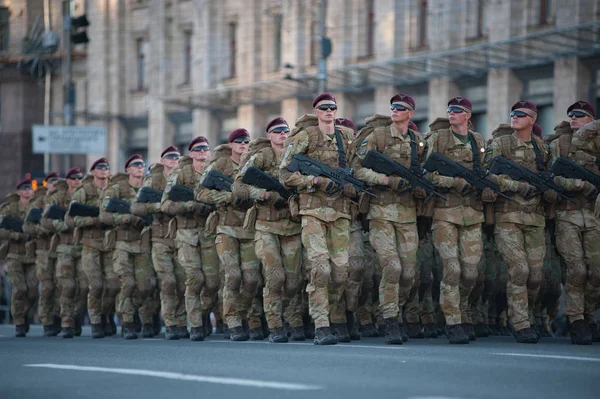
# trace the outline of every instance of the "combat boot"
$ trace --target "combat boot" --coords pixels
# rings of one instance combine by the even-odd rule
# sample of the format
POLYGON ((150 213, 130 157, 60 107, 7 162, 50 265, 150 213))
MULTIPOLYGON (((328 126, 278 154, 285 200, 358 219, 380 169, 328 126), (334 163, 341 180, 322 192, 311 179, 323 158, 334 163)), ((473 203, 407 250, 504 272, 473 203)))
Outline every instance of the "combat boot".
POLYGON ((57 335, 58 333, 55 328, 54 324, 49 324, 51 325, 44 325, 43 328, 43 336, 46 337, 53 337, 57 335))
POLYGON ((476 337, 488 337, 488 334, 486 326, 483 324, 476 324, 473 326, 474 332, 476 337))
POLYGON ((153 324, 147 323, 148 324, 143 324, 142 331, 142 337, 145 338, 153 338, 154 336, 154 328, 153 324))
POLYGON ((329 327, 321 327, 319 328, 315 328, 314 339, 314 345, 336 345, 338 342, 337 338, 332 334, 329 327))
POLYGON ((215 334, 223 334, 224 332, 224 324, 221 319, 221 321, 216 321, 216 330, 215 334))
POLYGON ((308 318, 309 321, 304 323, 303 327, 304 331, 304 336, 305 334, 306 339, 314 339, 315 337, 315 328, 316 330, 315 324, 310 321, 312 319, 308 318))
POLYGON ((589 328, 589 324, 584 320, 577 320, 571 324, 571 328, 570 332, 571 340, 572 344, 579 345, 592 345, 592 336, 589 328))
POLYGON ((386 344, 397 345, 402 345, 403 341, 402 336, 399 329, 398 318, 388 318, 384 319, 385 325, 385 330, 386 334, 385 339, 386 344))
POLYGON ((75 337, 77 337, 81 336, 82 332, 82 316, 78 317, 75 317, 74 323, 75 325, 73 329, 73 333, 75 337))
POLYGON ((398 330, 401 336, 404 343, 406 343, 408 340, 408 335, 403 323, 399 323, 398 328, 398 330))
POLYGON ((261 327, 256 327, 258 328, 253 328, 249 330, 249 339, 253 341, 260 341, 264 340, 264 337, 263 332, 261 327))
POLYGON ((460 324, 454 325, 446 325, 446 336, 448 339, 450 344, 467 344, 470 342, 468 337, 463 330, 460 324))
POLYGON ((162 330, 162 326, 160 316, 158 313, 154 313, 153 316, 152 330, 153 336, 159 336, 162 330))
POLYGON ((58 316, 54 316, 53 321, 53 325, 57 335, 61 332, 61 318, 58 316))
POLYGON ((73 328, 71 327, 63 327, 62 330, 61 335, 63 339, 72 339, 74 336, 73 328))
POLYGON ((26 329, 26 325, 24 324, 20 325, 16 325, 15 328, 15 337, 20 338, 26 337, 27 332, 26 329))
POLYGON ((423 332, 424 338, 437 338, 438 336, 437 332, 437 328, 434 323, 423 324, 423 332))
POLYGON ((407 323, 406 326, 406 331, 408 335, 409 338, 414 339, 420 339, 424 338, 424 335, 421 329, 421 327, 419 323, 407 323))
POLYGON ((268 339, 270 343, 287 343, 288 339, 287 335, 285 331, 282 327, 278 327, 278 328, 271 329, 268 339))
POLYGON ((138 337, 134 323, 125 323, 123 326, 124 333, 124 337, 126 340, 130 340, 137 339, 138 337))
POLYGON ((233 341, 248 341, 250 337, 242 326, 238 326, 231 329, 230 330, 230 340, 233 341))
POLYGON ((307 339, 306 338, 303 325, 299 327, 295 327, 291 328, 291 334, 290 339, 293 341, 304 341, 307 339))
POLYGON ((470 341, 475 341, 476 339, 476 335, 473 326, 473 324, 469 323, 462 323, 461 326, 463 331, 468 337, 470 341))
POLYGON ((264 313, 261 317, 261 330, 263 338, 267 337, 270 335, 270 331, 268 327, 268 323, 264 315, 264 313))
POLYGON ((142 329, 142 323, 138 312, 134 313, 134 323, 133 321, 135 332, 137 333, 141 333, 142 329))
POLYGON ((202 316, 202 322, 204 330, 204 336, 207 337, 211 335, 212 333, 212 323, 210 317, 210 315, 204 315, 206 316, 202 316))
POLYGON ((29 320, 28 318, 25 318, 25 332, 28 333, 29 333, 30 329, 30 325, 29 320))
POLYGON ((338 342, 341 342, 348 343, 352 341, 348 332, 347 325, 346 323, 332 323, 330 329, 331 333, 335 336, 338 342))
POLYGON ((231 334, 229 329, 227 325, 228 324, 223 324, 223 338, 227 340, 230 340, 230 334, 231 334))
POLYGON ((105 336, 104 330, 104 326, 101 324, 92 324, 91 329, 92 338, 97 339, 104 338, 105 336))
POLYGON ((111 336, 117 334, 117 326, 114 319, 115 315, 111 313, 108 317, 108 324, 110 325, 111 333, 112 331, 111 336))
POLYGON ((600 332, 597 323, 594 323, 589 325, 590 330, 593 342, 600 342, 600 332))
POLYGON ((176 326, 167 326, 165 332, 165 339, 170 340, 179 340, 179 338, 178 331, 176 326))
POLYGON ((352 340, 359 340, 361 339, 361 335, 358 329, 358 324, 356 320, 355 313, 351 312, 346 312, 347 326, 351 341, 352 340))
POLYGON ((518 343, 537 343, 539 338, 537 336, 531 328, 525 328, 514 332, 514 334, 513 334, 515 338, 518 343))
POLYGON ((378 334, 375 328, 374 324, 370 323, 362 326, 362 336, 365 337, 369 338, 378 337, 378 334))
POLYGON ((186 326, 179 326, 181 327, 177 327, 178 335, 180 339, 186 339, 190 338, 190 334, 186 326))
POLYGON ((192 327, 190 333, 190 340, 195 342, 199 342, 204 341, 204 328, 202 327, 192 327))
POLYGON ((383 323, 377 323, 377 327, 378 337, 385 337, 386 335, 386 325, 383 323))
POLYGON ((109 316, 102 316, 103 324, 103 329, 105 338, 106 337, 112 336, 112 327, 110 324, 109 316))

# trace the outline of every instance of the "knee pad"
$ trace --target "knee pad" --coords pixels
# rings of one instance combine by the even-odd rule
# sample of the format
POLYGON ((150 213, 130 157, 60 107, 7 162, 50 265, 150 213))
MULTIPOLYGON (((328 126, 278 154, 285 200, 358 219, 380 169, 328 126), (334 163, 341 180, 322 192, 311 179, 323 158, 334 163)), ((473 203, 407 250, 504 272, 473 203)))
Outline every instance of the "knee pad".
POLYGON ((461 276, 460 265, 459 261, 456 259, 451 259, 444 265, 443 269, 443 282, 448 285, 455 286, 459 285, 461 276))
POLYGON ((462 282, 465 286, 470 287, 474 286, 477 283, 478 279, 478 274, 477 265, 465 264, 463 267, 462 278, 462 282))
POLYGON ((278 267, 269 267, 265 272, 264 281, 265 279, 265 287, 272 291, 279 291, 283 288, 285 281, 286 283, 286 278, 285 273, 283 269, 278 267))
POLYGON ((133 276, 121 276, 121 289, 122 295, 124 298, 128 298, 133 296, 133 292, 135 291, 136 285, 135 280, 133 276))
POLYGON ((523 286, 527 283, 529 276, 529 266, 525 263, 518 263, 513 266, 512 270, 509 270, 509 275, 510 281, 514 284, 519 286, 523 286))
POLYGON ((399 259, 391 259, 383 264, 382 272, 383 270, 382 279, 385 278, 387 282, 394 283, 398 283, 402 274, 402 266, 399 259))

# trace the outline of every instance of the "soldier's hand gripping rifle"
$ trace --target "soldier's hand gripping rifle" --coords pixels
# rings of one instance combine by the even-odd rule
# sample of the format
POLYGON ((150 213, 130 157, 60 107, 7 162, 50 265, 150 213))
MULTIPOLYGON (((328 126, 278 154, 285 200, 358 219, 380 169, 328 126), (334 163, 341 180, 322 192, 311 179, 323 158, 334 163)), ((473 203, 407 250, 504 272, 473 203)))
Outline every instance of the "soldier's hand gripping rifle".
POLYGON ((553 190, 557 192, 558 196, 575 204, 575 201, 565 196, 559 186, 554 183, 554 174, 547 172, 533 172, 502 156, 497 156, 491 161, 489 172, 498 175, 506 175, 516 181, 524 180, 531 185, 535 187, 537 191, 541 194, 549 190, 553 190))
POLYGON ((558 157, 549 172, 555 175, 571 179, 580 179, 588 182, 595 186, 600 191, 600 176, 579 165, 565 157, 558 157))
MULTIPOLYGON (((131 214, 130 205, 128 202, 116 197, 112 197, 109 201, 106 207, 106 211, 108 212, 122 214, 131 214)), ((153 215, 147 215, 140 218, 144 220, 147 225, 151 225, 153 220, 153 215)))
POLYGON ((445 200, 447 199, 436 191, 436 186, 424 178, 426 171, 425 169, 415 167, 407 168, 383 154, 375 150, 370 150, 366 155, 362 162, 363 166, 376 172, 390 176, 392 175, 399 176, 408 181, 412 188, 420 187, 424 189, 427 194, 433 194, 445 200))
POLYGON ((274 177, 268 174, 260 169, 253 166, 247 168, 242 177, 242 182, 268 191, 275 191, 282 197, 276 201, 274 205, 278 210, 286 205, 288 199, 296 193, 292 190, 289 190, 274 177))
POLYGON ((220 191, 226 191, 231 192, 231 186, 235 180, 215 170, 210 170, 207 174, 202 181, 202 185, 207 188, 220 191))
POLYGON ((369 186, 360 180, 353 177, 352 174, 352 169, 346 169, 340 168, 334 169, 303 154, 296 154, 288 166, 288 171, 293 172, 299 172, 303 174, 328 178, 342 188, 348 184, 352 184, 357 192, 363 192, 373 197, 377 197, 368 190, 369 186))

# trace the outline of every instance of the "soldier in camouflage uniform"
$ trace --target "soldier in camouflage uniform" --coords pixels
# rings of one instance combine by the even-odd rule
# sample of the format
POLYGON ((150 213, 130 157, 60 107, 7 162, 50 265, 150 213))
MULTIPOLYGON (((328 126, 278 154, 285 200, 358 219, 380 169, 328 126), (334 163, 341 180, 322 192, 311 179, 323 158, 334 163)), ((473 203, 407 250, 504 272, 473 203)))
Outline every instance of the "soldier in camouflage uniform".
MULTIPOLYGON (((433 241, 443 263, 443 277, 440 290, 440 304, 446 320, 446 334, 451 344, 466 344, 475 337, 472 324, 470 324, 468 300, 478 276, 478 265, 482 255, 483 247, 481 235, 481 225, 484 220, 482 201, 491 202, 495 201, 495 194, 490 190, 483 192, 481 196, 471 190, 470 186, 463 178, 443 176, 434 171, 430 176, 431 181, 438 187, 448 189, 447 200, 437 197, 433 214, 433 241)), ((468 129, 472 106, 468 99, 461 97, 454 97, 448 103, 449 125, 440 129, 432 128, 432 133, 428 140, 428 154, 436 152, 470 169, 478 168, 485 152, 485 142, 480 134, 468 129)))
POLYGON ((115 273, 120 277, 120 289, 118 309, 122 314, 122 321, 125 339, 138 339, 134 323, 134 315, 138 309, 143 327, 142 334, 144 338, 150 338, 154 336, 153 321, 153 314, 154 310, 147 299, 153 295, 156 283, 150 255, 150 237, 146 221, 141 218, 130 213, 110 212, 107 208, 113 198, 122 200, 129 204, 134 202, 138 191, 142 184, 145 168, 145 163, 141 155, 134 154, 125 161, 126 174, 120 173, 112 177, 105 191, 105 195, 100 210, 100 222, 115 228, 107 236, 107 244, 114 240, 113 264, 115 273))
POLYGON ((81 256, 82 248, 74 239, 74 223, 71 217, 67 216, 62 220, 48 218, 48 211, 51 206, 58 206, 66 211, 76 190, 81 186, 83 177, 82 170, 76 167, 68 171, 64 180, 59 180, 54 186, 53 190, 48 193, 46 204, 41 223, 43 228, 54 233, 50 250, 56 249, 58 256, 56 268, 56 276, 60 289, 60 299, 62 334, 62 338, 70 338, 81 333, 81 320, 86 309, 89 282, 83 269, 81 256))
MULTIPOLYGON (((501 189, 514 192, 513 201, 499 198, 495 205, 495 241, 504 261, 508 264, 509 279, 507 287, 508 305, 508 315, 514 330, 515 339, 521 343, 538 343, 539 337, 531 327, 534 321, 532 311, 539 291, 543 275, 543 261, 546 252, 544 234, 545 219, 544 202, 552 203, 556 201, 557 193, 552 190, 546 191, 543 197, 537 193, 534 187, 524 181, 518 182, 503 174, 499 180, 501 189)), ((495 134, 486 154, 486 162, 487 166, 496 156, 502 156, 534 172, 543 172, 546 168, 548 157, 547 148, 541 139, 532 134, 532 129, 537 117, 537 107, 529 101, 519 101, 512 107, 511 118, 512 134, 495 134)))
MULTIPOLYGON (((132 214, 141 217, 153 214, 153 221, 151 226, 152 246, 152 261, 154 269, 157 275, 160 289, 161 313, 166 326, 165 338, 169 340, 175 340, 179 339, 177 328, 179 318, 185 318, 185 271, 179 263, 176 257, 176 251, 174 237, 169 236, 169 224, 174 218, 160 212, 161 201, 154 203, 140 202, 138 190, 138 199, 131 207, 132 214)), ((144 180, 142 186, 159 191, 161 195, 165 190, 170 173, 176 167, 181 156, 177 147, 171 146, 162 151, 160 161, 150 167, 150 173, 144 180)))
MULTIPOLYGON (((374 190, 376 198, 372 198, 367 216, 369 222, 371 243, 378 257, 383 274, 379 290, 379 303, 385 323, 386 333, 386 343, 391 344, 402 344, 404 332, 402 309, 409 299, 411 290, 415 282, 418 240, 416 204, 415 199, 423 199, 427 196, 422 188, 412 188, 408 182, 399 176, 383 176, 389 180, 388 188, 374 190)), ((416 105, 413 98, 404 94, 397 94, 390 99, 391 120, 388 126, 375 128, 372 134, 362 140, 357 154, 362 158, 371 150, 382 153, 408 168, 412 166, 419 167, 425 150, 425 145, 418 134, 408 128, 408 124, 414 113, 416 105)))
MULTIPOLYGON (((104 238, 106 231, 106 227, 100 223, 99 217, 79 216, 74 216, 73 220, 75 227, 80 229, 81 233, 82 253, 82 262, 89 284, 88 309, 91 324, 92 324, 92 338, 102 338, 106 335, 110 336, 116 334, 116 326, 114 321, 115 303, 120 287, 118 276, 114 271, 112 257, 112 249, 107 248, 104 244, 104 238)), ((83 181, 82 187, 75 192, 72 199, 72 203, 79 203, 100 209, 103 197, 103 191, 107 186, 110 173, 110 166, 106 158, 100 158, 93 163, 90 168, 90 173, 83 181)))
MULTIPOLYGON (((600 295, 600 225, 594 213, 594 203, 598 195, 598 189, 589 182, 578 179, 568 179, 557 176, 555 181, 576 204, 571 203, 560 198, 556 205, 556 244, 567 265, 565 293, 565 311, 571 327, 571 340, 573 344, 588 345, 592 344, 592 333, 589 320, 593 318, 600 295)), ((567 111, 570 121, 568 126, 565 121, 556 127, 557 137, 551 142, 550 147, 553 162, 559 157, 566 157, 595 174, 600 176, 600 148, 597 130, 591 129, 584 125, 594 121, 595 109, 589 102, 579 101, 570 106, 567 111)))
POLYGON ((266 127, 267 139, 259 139, 250 143, 250 151, 242 156, 240 164, 244 165, 237 177, 232 191, 234 195, 244 201, 251 200, 257 201, 249 211, 245 222, 251 230, 255 230, 255 252, 262 262, 262 274, 264 278, 263 298, 265 315, 270 332, 269 341, 273 343, 284 343, 289 341, 281 319, 286 309, 286 320, 290 325, 293 340, 301 341, 305 339, 303 329, 301 308, 293 305, 301 300, 301 289, 304 278, 301 268, 301 250, 300 223, 290 219, 290 211, 286 200, 276 191, 268 191, 240 182, 245 172, 251 167, 258 168, 274 178, 279 179, 279 169, 284 149, 283 145, 290 130, 286 121, 279 117, 272 120, 266 127), (253 224, 254 217, 249 217, 255 213, 255 223, 253 224))
POLYGON ((208 173, 212 170, 219 172, 228 177, 235 178, 239 172, 241 156, 248 151, 249 140, 249 134, 246 129, 239 128, 231 132, 228 138, 229 144, 217 147, 210 163, 202 175, 196 197, 198 201, 216 206, 218 211, 212 215, 211 231, 216 221, 216 244, 217 252, 224 276, 223 299, 223 314, 230 332, 230 340, 235 341, 244 341, 251 338, 257 340, 264 339, 261 328, 260 314, 257 314, 258 306, 252 306, 258 292, 258 288, 261 282, 260 263, 255 251, 253 226, 243 229, 244 216, 250 202, 235 198, 232 192, 209 189, 202 185, 208 173), (250 331, 249 335, 244 328, 247 320, 250 331), (240 208, 235 203, 246 206, 240 208))
POLYGON ((189 156, 180 157, 179 164, 171 173, 161 203, 161 211, 167 215, 176 217, 169 224, 169 237, 175 236, 175 244, 177 251, 177 260, 185 272, 185 307, 192 334, 188 336, 184 318, 178 317, 177 324, 180 338, 188 337, 194 341, 203 341, 205 335, 203 324, 210 325, 209 317, 210 310, 214 307, 219 286, 218 259, 214 242, 215 234, 208 234, 205 230, 206 221, 211 208, 199 202, 191 200, 186 202, 169 200, 169 193, 174 185, 180 185, 191 190, 195 189, 211 155, 208 139, 199 135, 188 144, 189 156))
MULTIPOLYGON (((309 282, 307 286, 310 313, 315 322, 315 344, 328 345, 337 343, 337 338, 330 331, 330 317, 332 326, 339 336, 348 336, 345 312, 333 311, 343 309, 340 302, 345 301, 344 292, 348 277, 348 262, 351 198, 356 198, 357 194, 353 185, 349 184, 342 188, 328 178, 321 176, 314 176, 288 171, 288 167, 296 154, 303 154, 334 169, 352 167, 358 175, 361 169, 360 164, 352 144, 353 132, 345 127, 335 125, 335 113, 337 109, 335 98, 329 93, 323 93, 312 102, 316 116, 303 116, 296 122, 296 127, 288 139, 286 152, 281 164, 281 180, 285 185, 299 189, 299 213, 302 219, 302 241, 307 253, 306 265, 309 275, 309 282), (330 303, 337 304, 330 314, 330 303)), ((374 184, 387 184, 389 178, 366 171, 363 178, 374 184)))
MULTIPOLYGON (((11 312, 15 326, 15 337, 25 337, 29 329, 28 312, 37 299, 38 291, 38 282, 36 278, 36 269, 34 261, 26 253, 26 246, 29 242, 29 235, 23 232, 14 231, 4 228, 0 228, 0 239, 7 241, 6 252, 0 256, 7 259, 8 279, 12 286, 11 303, 11 312)), ((16 187, 17 192, 8 194, 7 199, 0 207, 0 221, 9 216, 24 222, 30 201, 34 194, 31 180, 27 179, 18 183, 16 187)))
POLYGON ((59 179, 59 175, 54 172, 47 174, 44 180, 44 186, 37 188, 33 197, 30 201, 27 216, 23 224, 23 232, 29 234, 35 239, 36 245, 36 276, 41 286, 38 304, 38 313, 43 325, 44 332, 44 336, 56 336, 60 331, 60 308, 56 299, 59 296, 56 285, 55 271, 57 254, 49 251, 51 232, 45 229, 41 225, 41 219, 34 221, 30 220, 34 213, 40 214, 44 208, 46 203, 46 196, 49 191, 53 190, 55 184, 59 179))

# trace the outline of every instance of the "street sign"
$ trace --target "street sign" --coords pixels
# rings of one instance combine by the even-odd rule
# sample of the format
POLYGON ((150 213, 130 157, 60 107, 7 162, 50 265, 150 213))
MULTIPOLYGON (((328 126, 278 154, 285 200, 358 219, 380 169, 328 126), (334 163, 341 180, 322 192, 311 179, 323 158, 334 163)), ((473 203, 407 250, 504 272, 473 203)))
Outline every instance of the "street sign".
POLYGON ((33 153, 68 154, 85 154, 92 153, 99 154, 106 153, 107 144, 107 132, 106 127, 98 126, 62 126, 40 125, 33 125, 32 138, 32 146, 33 153))

